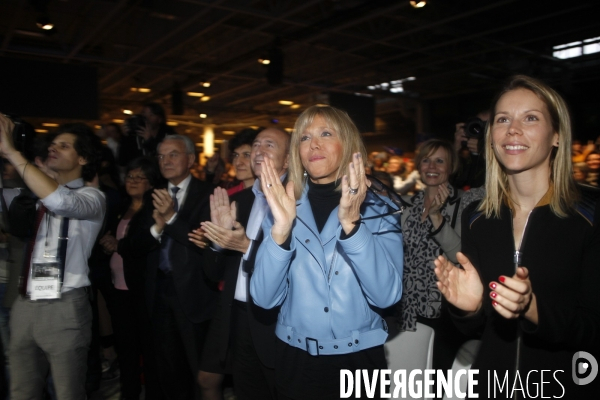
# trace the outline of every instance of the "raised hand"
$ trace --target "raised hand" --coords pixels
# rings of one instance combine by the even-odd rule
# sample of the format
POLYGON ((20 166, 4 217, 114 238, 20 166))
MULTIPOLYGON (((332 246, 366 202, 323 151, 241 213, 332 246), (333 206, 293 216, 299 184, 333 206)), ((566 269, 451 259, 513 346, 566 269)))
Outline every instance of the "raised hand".
POLYGON ((437 187, 437 193, 429 208, 429 215, 434 214, 439 214, 441 209, 445 203, 449 196, 450 192, 447 184, 442 184, 437 187))
POLYGON ((296 200, 294 194, 294 189, 293 182, 289 182, 284 189, 279 176, 275 171, 273 161, 266 156, 262 164, 260 181, 262 190, 269 205, 272 214, 274 218, 274 224, 271 231, 271 235, 277 244, 281 244, 285 242, 290 234, 293 222, 296 216, 296 200))
POLYGON ((524 267, 519 267, 513 277, 500 276, 498 282, 492 281, 489 285, 492 290, 490 293, 490 297, 495 310, 505 318, 510 319, 518 318, 522 315, 527 319, 536 324, 538 323, 537 302, 535 294, 533 293, 528 270, 524 267))
POLYGON ((155 209, 166 222, 171 219, 175 213, 173 206, 173 201, 167 190, 168 189, 155 189, 152 195, 153 201, 153 205, 155 209))
POLYGON ((354 229, 356 221, 360 220, 360 208, 366 196, 367 186, 367 181, 365 173, 364 162, 360 153, 353 153, 352 161, 349 165, 349 174, 342 177, 342 195, 340 201, 340 205, 338 209, 338 218, 345 233, 348 234, 354 229))
POLYGON ((437 287, 449 302, 459 309, 470 313, 478 311, 482 305, 483 287, 479 276, 475 268, 465 255, 459 251, 457 258, 463 269, 457 267, 443 256, 439 256, 434 262, 436 267, 435 272, 438 280, 437 287))
POLYGON ((235 221, 234 222, 232 229, 227 229, 208 221, 200 223, 203 231, 204 231, 204 236, 211 241, 221 247, 227 249, 237 251, 244 253, 246 252, 251 242, 247 237, 244 228, 239 222, 235 221))
POLYGON ((449 196, 450 192, 447 184, 442 184, 437 187, 437 192, 435 197, 431 203, 427 214, 430 218, 433 224, 435 229, 436 229, 441 225, 443 217, 441 214, 441 208, 443 207, 449 196))
POLYGON ((12 133, 14 129, 14 123, 7 117, 0 113, 0 153, 4 156, 8 156, 9 153, 16 151, 13 144, 12 137, 12 133))
POLYGON ((211 222, 214 224, 223 228, 231 230, 236 219, 236 206, 235 202, 230 204, 226 189, 217 187, 214 192, 210 197, 211 222))

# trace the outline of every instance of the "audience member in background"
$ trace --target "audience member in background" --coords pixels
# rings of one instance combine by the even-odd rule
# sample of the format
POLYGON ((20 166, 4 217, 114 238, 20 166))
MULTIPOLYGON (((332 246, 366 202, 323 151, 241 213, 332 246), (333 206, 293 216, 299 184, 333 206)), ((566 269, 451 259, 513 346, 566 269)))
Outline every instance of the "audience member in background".
POLYGON ((210 184, 214 186, 225 187, 227 186, 227 178, 223 179, 223 175, 226 173, 225 164, 218 153, 214 153, 211 157, 208 158, 205 166, 204 167, 205 181, 210 184))
POLYGON ((387 162, 388 158, 388 154, 385 152, 371 152, 369 155, 369 160, 372 164, 371 168, 371 172, 376 171, 384 171, 386 170, 385 163, 387 162))
POLYGON ((574 162, 573 165, 573 176, 574 180, 578 183, 587 184, 588 165, 584 162, 574 162))
POLYGON ((340 399, 340 369, 367 370, 370 374, 387 366, 383 345, 387 336, 386 326, 375 308, 389 307, 400 299, 402 291, 402 240, 398 215, 383 215, 395 208, 388 199, 369 190, 364 168, 366 152, 357 128, 345 112, 328 106, 311 106, 299 116, 291 139, 290 154, 289 182, 284 188, 273 160, 265 158, 261 167, 261 187, 271 210, 263 224, 264 239, 259 249, 250 285, 250 292, 255 303, 267 310, 281 305, 276 330, 277 337, 275 370, 278 399, 340 399))
POLYGON ((252 145, 259 131, 251 128, 247 128, 236 134, 229 143, 229 149, 232 161, 235 171, 235 178, 238 183, 226 190, 229 196, 244 189, 252 186, 255 180, 255 176, 252 169, 251 164, 250 157, 252 149, 252 145))
POLYGON ((25 183, 40 200, 39 209, 34 212, 37 227, 33 227, 33 237, 31 241, 30 260, 26 259, 22 289, 23 297, 18 297, 13 306, 11 320, 10 368, 11 376, 11 398, 16 400, 40 398, 50 369, 52 373, 58 398, 82 399, 86 397, 85 380, 88 349, 90 344, 92 315, 88 295, 90 282, 88 276, 88 259, 104 218, 105 208, 105 199, 100 191, 84 184, 95 176, 100 155, 100 141, 85 124, 71 124, 61 126, 56 133, 49 136, 50 143, 46 164, 40 166, 42 170, 29 162, 12 144, 13 123, 0 114, 0 150, 3 156, 13 164, 25 183), (62 285, 51 284, 45 279, 46 285, 35 284, 37 274, 53 274, 61 271, 62 285), (37 295, 46 300, 35 301, 37 295), (48 170, 50 176, 43 171, 48 170))
POLYGON ((403 176, 404 176, 405 169, 403 160, 400 156, 394 155, 389 158, 386 168, 386 172, 393 178, 393 182, 392 186, 397 193, 403 186, 404 180, 403 176))
POLYGON ((571 155, 571 125, 567 107, 561 96, 544 83, 526 76, 515 76, 507 83, 494 102, 491 123, 486 132, 486 175, 486 192, 483 201, 467 207, 463 220, 462 235, 462 251, 457 258, 463 268, 458 268, 446 258, 440 256, 435 262, 439 289, 454 308, 455 322, 466 331, 480 334, 482 342, 472 369, 479 370, 478 383, 474 388, 479 397, 489 398, 489 388, 493 386, 491 371, 501 371, 504 380, 512 389, 495 393, 493 397, 514 398, 513 394, 532 396, 542 387, 522 377, 538 375, 541 370, 554 371, 553 376, 542 384, 545 397, 576 399, 594 398, 598 391, 598 384, 579 385, 574 354, 586 351, 598 360, 600 337, 600 297, 598 293, 600 249, 600 193, 597 189, 578 186, 573 182, 571 155))
POLYGON ((405 197, 408 205, 402 215, 402 226, 404 255, 403 296, 400 304, 401 314, 401 330, 406 334, 416 335, 420 334, 417 323, 424 324, 434 329, 433 368, 445 370, 451 368, 456 351, 465 339, 457 332, 442 305, 442 295, 436 285, 435 268, 434 261, 440 254, 456 262, 456 253, 460 250, 461 244, 460 204, 464 192, 449 184, 449 179, 457 169, 458 160, 451 143, 443 140, 431 139, 421 145, 415 160, 421 179, 425 186, 424 190, 409 198, 405 197))
MULTIPOLYGON (((145 216, 152 213, 151 189, 157 186, 161 178, 155 160, 150 158, 139 158, 130 162, 126 169, 125 188, 127 196, 120 209, 119 213, 107 222, 108 229, 99 242, 105 254, 109 255, 112 286, 108 304, 115 336, 120 371, 121 399, 138 399, 141 392, 140 373, 140 359, 148 328, 147 312, 144 306, 144 296, 143 269, 147 262, 137 249, 145 247, 140 242, 141 238, 128 235, 129 227, 141 224, 145 216)), ((147 373, 148 368, 153 362, 144 354, 144 369, 146 380, 152 388, 154 374, 147 373)), ((151 396, 147 386, 146 397, 151 396)))
MULTIPOLYGON (((143 118, 143 123, 137 127, 135 132, 127 131, 127 137, 123 138, 118 164, 121 165, 126 165, 132 160, 141 156, 156 156, 157 146, 167 135, 172 135, 176 133, 172 128, 166 124, 167 119, 165 111, 161 105, 157 103, 149 103, 144 106, 141 115, 143 118)), ((127 128, 127 124, 123 125, 127 128)))
POLYGON ((106 141, 106 146, 110 149, 113 154, 115 160, 119 160, 119 151, 123 135, 121 127, 115 123, 109 123, 103 126, 102 131, 104 137, 106 141))
POLYGON ((404 195, 417 193, 424 190, 425 186, 421 179, 421 176, 418 169, 415 169, 415 165, 414 161, 409 159, 409 160, 405 162, 405 169, 401 177, 401 181, 395 182, 398 186, 393 189, 399 194, 404 195))
POLYGON ((106 146, 113 153, 113 158, 116 162, 116 167, 118 172, 119 180, 115 182, 121 185, 124 181, 124 177, 126 164, 125 159, 128 157, 121 157, 122 143, 124 136, 121 127, 115 123, 110 123, 103 126, 101 134, 106 139, 106 146))
POLYGON ((587 169, 586 184, 593 186, 600 186, 600 152, 595 151, 588 154, 584 162, 587 164, 587 169))
MULTIPOLYGON (((213 242, 214 249, 204 252, 204 268, 208 277, 215 281, 225 280, 219 304, 210 328, 202 360, 201 384, 203 388, 203 395, 207 400, 220 399, 220 384, 223 372, 232 371, 236 397, 241 400, 255 399, 260 400, 276 399, 275 380, 275 348, 277 341, 275 329, 279 308, 265 310, 255 305, 247 289, 254 266, 257 251, 264 236, 260 226, 269 210, 258 180, 252 187, 236 193, 228 199, 223 189, 216 189, 211 199, 211 220, 202 224, 205 236, 213 242)), ((283 180, 287 172, 290 134, 279 129, 269 128, 260 132, 253 141, 251 156, 252 172, 259 176, 266 157, 274 162, 278 176, 283 180)), ((204 247, 205 243, 190 235, 198 245, 204 247)))
POLYGON ((590 139, 585 147, 584 147, 579 140, 573 140, 572 149, 571 156, 572 154, 572 162, 574 163, 581 162, 585 162, 588 155, 596 150, 596 144, 590 139))
POLYGON ((485 176, 485 156, 483 148, 485 144, 483 140, 484 126, 489 119, 489 111, 482 111, 476 117, 465 122, 457 123, 454 135, 454 149, 457 155, 461 153, 462 149, 466 148, 470 151, 470 156, 465 158, 460 157, 457 171, 451 182, 455 187, 467 190, 470 188, 480 187, 484 184, 485 176), (470 132, 464 131, 466 127, 470 132))
MULTIPOLYGON (((8 370, 8 354, 10 339, 10 331, 9 327, 10 313, 13 303, 18 295, 18 282, 23 263, 24 252, 27 241, 23 238, 18 236, 11 228, 11 222, 20 225, 24 224, 22 220, 16 219, 11 221, 9 213, 5 208, 1 206, 0 211, 0 338, 4 357, 0 356, 0 360, 5 361, 0 363, 0 399, 7 395, 9 387, 8 370)), ((0 159, 0 166, 2 173, 2 188, 0 192, 3 204, 9 204, 16 194, 32 203, 31 195, 14 166, 4 159, 0 159)))
POLYGON ((154 210, 151 216, 147 216, 134 238, 150 245, 144 249, 148 256, 145 273, 145 292, 157 354, 157 369, 163 394, 170 399, 185 399, 200 398, 200 388, 198 384, 199 359, 204 342, 204 338, 215 308, 218 292, 216 285, 208 281, 203 272, 202 250, 188 239, 188 234, 199 227, 200 223, 210 218, 209 196, 213 188, 210 184, 197 180, 191 176, 190 169, 195 160, 196 149, 189 137, 181 135, 169 135, 158 146, 159 167, 162 175, 168 182, 167 189, 155 189, 152 194, 154 210))

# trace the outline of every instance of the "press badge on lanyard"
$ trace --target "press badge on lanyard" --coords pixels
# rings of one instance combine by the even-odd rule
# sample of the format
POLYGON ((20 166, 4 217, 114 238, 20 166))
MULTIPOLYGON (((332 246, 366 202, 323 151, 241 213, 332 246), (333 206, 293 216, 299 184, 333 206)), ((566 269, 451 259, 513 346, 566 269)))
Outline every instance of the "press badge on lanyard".
POLYGON ((49 245, 50 238, 55 236, 50 234, 50 219, 53 218, 48 212, 46 215, 46 236, 44 244, 43 261, 32 263, 30 274, 30 290, 29 294, 31 300, 52 299, 59 299, 61 296, 61 290, 63 282, 66 256, 66 248, 68 240, 68 232, 69 218, 61 218, 60 231, 56 248, 54 251, 49 245))

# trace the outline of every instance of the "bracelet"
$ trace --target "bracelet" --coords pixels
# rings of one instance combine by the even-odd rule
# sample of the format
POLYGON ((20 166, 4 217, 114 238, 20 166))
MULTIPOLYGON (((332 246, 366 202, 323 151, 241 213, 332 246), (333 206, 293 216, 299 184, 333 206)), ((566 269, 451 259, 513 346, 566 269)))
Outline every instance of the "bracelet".
POLYGON ((22 177, 24 181, 25 179, 25 173, 26 169, 29 164, 29 162, 26 162, 24 168, 23 167, 22 177))

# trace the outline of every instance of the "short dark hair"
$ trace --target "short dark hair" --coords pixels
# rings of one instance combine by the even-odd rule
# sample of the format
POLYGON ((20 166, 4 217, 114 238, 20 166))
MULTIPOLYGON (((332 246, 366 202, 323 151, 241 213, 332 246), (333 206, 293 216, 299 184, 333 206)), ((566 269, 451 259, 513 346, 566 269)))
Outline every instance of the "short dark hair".
POLYGON ((59 126, 57 130, 49 135, 47 143, 51 143, 59 135, 68 133, 76 136, 74 147, 78 155, 84 158, 87 163, 82 168, 82 178, 88 182, 93 179, 99 169, 102 158, 102 146, 100 138, 96 136, 90 127, 83 123, 70 123, 59 126))
POLYGON ((148 180, 149 184, 153 187, 157 187, 161 182, 163 178, 159 171, 159 168, 155 157, 139 157, 131 161, 130 161, 126 167, 126 175, 131 171, 140 168, 144 175, 148 180))
POLYGON ((232 152, 237 148, 243 145, 247 144, 252 146, 254 140, 260 131, 259 129, 246 128, 238 132, 229 142, 228 147, 230 152, 232 152))

